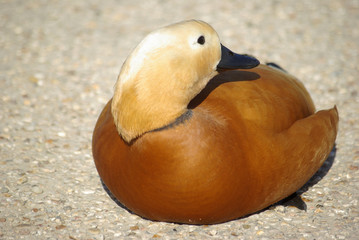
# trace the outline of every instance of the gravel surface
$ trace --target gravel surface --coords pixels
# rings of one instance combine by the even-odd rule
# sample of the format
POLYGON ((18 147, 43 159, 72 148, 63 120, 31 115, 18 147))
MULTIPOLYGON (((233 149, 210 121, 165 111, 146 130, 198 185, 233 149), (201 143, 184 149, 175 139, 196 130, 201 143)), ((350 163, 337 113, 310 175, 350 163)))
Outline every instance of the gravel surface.
POLYGON ((0 0, 0 88, 2 92, 0 99, 0 239, 182 239, 358 239, 359 227, 359 79, 359 0, 282 1, 271 0, 236 1, 232 0, 208 1, 179 0, 173 1, 114 1, 69 1, 20 1, 0 0), (318 109, 331 107, 337 104, 341 117, 336 149, 320 171, 307 186, 299 191, 307 207, 306 211, 289 206, 278 204, 256 214, 223 224, 207 226, 182 225, 148 221, 130 213, 116 204, 103 189, 92 159, 91 148, 92 131, 100 111, 113 92, 113 87, 122 64, 128 54, 148 32, 158 27, 182 20, 192 18, 201 19, 210 23, 216 29, 225 45, 237 52, 252 54, 262 61, 274 61, 302 80, 312 95, 318 109))

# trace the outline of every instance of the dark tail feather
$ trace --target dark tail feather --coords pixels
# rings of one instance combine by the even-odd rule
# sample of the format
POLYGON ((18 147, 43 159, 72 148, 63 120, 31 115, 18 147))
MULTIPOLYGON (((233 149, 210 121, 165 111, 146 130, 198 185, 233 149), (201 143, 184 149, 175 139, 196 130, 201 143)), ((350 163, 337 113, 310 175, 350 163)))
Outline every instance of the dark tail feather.
POLYGON ((268 62, 267 64, 266 62, 266 65, 271 67, 276 68, 286 73, 288 72, 282 68, 282 67, 277 64, 272 62, 268 62))

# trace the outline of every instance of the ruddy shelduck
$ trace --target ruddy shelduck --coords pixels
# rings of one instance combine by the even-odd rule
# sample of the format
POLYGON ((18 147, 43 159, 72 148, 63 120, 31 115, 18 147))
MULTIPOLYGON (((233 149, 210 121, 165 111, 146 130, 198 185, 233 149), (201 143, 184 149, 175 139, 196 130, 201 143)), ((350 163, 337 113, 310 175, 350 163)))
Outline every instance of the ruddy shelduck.
POLYGON ((98 119, 93 135, 93 155, 98 172, 103 182, 117 199, 132 212, 151 220, 196 224, 212 224, 232 220, 263 209, 292 194, 307 182, 327 158, 335 142, 338 125, 337 108, 315 112, 313 101, 301 82, 281 69, 261 64, 252 56, 235 54, 222 45, 215 30, 205 22, 192 20, 178 23, 159 29, 149 34, 133 51, 124 63, 115 86, 113 98, 108 102, 98 119))

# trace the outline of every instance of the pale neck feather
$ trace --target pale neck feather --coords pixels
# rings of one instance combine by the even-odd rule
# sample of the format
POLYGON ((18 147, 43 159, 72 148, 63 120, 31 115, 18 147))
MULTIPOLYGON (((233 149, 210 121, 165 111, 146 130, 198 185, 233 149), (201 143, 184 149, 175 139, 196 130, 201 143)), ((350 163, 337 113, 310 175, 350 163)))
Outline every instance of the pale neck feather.
POLYGON ((158 69, 149 66, 143 69, 133 78, 122 84, 115 85, 115 93, 112 102, 112 112, 117 129, 119 133, 125 141, 129 142, 139 136, 152 130, 163 127, 173 122, 179 117, 187 111, 187 106, 190 101, 200 90, 204 88, 206 84, 216 73, 215 72, 185 88, 178 87, 176 83, 182 79, 192 79, 196 78, 195 74, 191 76, 190 72, 184 71, 175 71, 171 72, 170 68, 166 67, 158 69), (147 70, 150 72, 148 75, 147 70))

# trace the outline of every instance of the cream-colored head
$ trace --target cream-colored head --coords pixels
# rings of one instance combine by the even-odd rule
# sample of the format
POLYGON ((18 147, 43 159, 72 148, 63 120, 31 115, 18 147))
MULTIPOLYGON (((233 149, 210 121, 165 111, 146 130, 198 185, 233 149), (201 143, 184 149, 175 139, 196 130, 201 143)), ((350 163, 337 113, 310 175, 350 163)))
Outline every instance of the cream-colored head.
POLYGON ((238 55, 223 47, 216 32, 210 25, 201 21, 192 20, 177 23, 157 30, 147 35, 141 43, 131 53, 123 65, 116 85, 111 108, 117 130, 127 143, 145 133, 158 128, 164 127, 186 112, 188 103, 203 89, 210 79, 216 75, 218 62, 224 63, 218 67, 232 68, 252 68, 260 63, 252 57, 238 55))
POLYGON ((168 125, 185 112, 188 104, 193 97, 200 92, 212 77, 217 74, 216 68, 221 56, 221 47, 218 35, 213 28, 206 23, 192 20, 178 23, 157 30, 149 34, 134 50, 129 56, 123 65, 116 85, 112 103, 112 112, 117 129, 121 136, 128 142, 146 132, 168 125))

